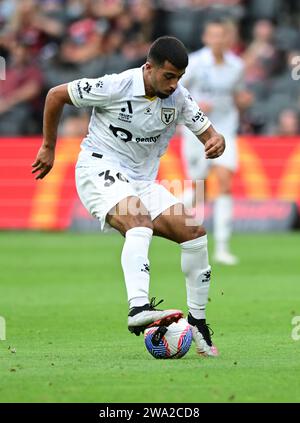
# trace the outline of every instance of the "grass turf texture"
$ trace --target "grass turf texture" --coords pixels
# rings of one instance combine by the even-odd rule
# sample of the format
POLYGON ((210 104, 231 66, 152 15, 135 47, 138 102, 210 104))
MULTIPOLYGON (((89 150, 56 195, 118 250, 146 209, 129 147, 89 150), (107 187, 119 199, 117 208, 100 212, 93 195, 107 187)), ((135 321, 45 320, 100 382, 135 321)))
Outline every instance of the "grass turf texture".
MULTIPOLYGON (((136 337, 127 331, 127 303, 120 262, 120 257, 123 241, 121 236, 92 234, 52 233, 0 233, 0 314, 6 318, 8 340, 0 342, 0 402, 231 402, 300 402, 300 366, 299 361, 300 343, 291 339, 293 315, 300 315, 299 250, 299 234, 261 235, 234 236, 233 249, 241 257, 241 265, 233 267, 214 266, 208 313, 208 320, 215 331, 214 340, 221 353, 218 359, 204 359, 196 356, 194 344, 186 356, 179 360, 155 360, 146 350, 142 337, 136 337)), ((186 311, 184 278, 180 270, 180 252, 175 243, 155 238, 151 246, 151 294, 165 299, 164 307, 178 307, 186 311)))

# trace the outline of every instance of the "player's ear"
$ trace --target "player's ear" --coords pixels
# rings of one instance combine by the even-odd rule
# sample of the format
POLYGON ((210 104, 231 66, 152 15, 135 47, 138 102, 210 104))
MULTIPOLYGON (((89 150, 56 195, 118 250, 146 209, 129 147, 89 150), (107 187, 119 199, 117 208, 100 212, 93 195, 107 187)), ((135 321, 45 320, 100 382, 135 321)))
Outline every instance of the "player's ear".
POLYGON ((147 70, 151 70, 153 68, 153 64, 151 62, 147 61, 145 65, 145 69, 147 70))

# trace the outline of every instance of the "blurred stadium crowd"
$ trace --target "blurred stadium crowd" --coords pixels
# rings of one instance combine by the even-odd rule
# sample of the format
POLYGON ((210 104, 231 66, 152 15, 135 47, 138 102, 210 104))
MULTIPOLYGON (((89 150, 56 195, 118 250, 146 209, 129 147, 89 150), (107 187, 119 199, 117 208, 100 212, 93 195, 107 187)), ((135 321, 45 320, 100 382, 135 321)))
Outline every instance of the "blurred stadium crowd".
MULTIPOLYGON (((41 134, 43 104, 47 91, 53 86, 83 77, 98 77, 108 73, 120 72, 128 68, 143 65, 150 43, 159 36, 167 34, 179 37, 191 52, 201 47, 201 32, 206 20, 222 17, 227 22, 230 48, 245 60, 245 78, 248 89, 253 93, 255 100, 251 107, 242 114, 240 133, 299 135, 300 93, 300 82, 291 76, 296 58, 300 56, 300 2, 292 0, 83 0, 0 0, 0 55, 6 59, 6 81, 0 81, 0 136, 41 134)), ((59 134, 69 136, 85 135, 89 111, 76 109, 70 106, 65 108, 59 134)))

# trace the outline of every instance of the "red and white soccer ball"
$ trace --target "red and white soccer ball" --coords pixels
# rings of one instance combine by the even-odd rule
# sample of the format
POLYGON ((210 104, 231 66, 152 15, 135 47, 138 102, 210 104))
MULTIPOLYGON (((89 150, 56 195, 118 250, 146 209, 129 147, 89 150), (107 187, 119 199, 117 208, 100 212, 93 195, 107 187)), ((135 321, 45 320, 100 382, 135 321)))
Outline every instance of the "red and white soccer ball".
POLYGON ((192 341, 192 329, 188 322, 182 317, 177 323, 173 323, 169 326, 153 327, 146 329, 144 333, 145 346, 152 356, 158 359, 177 359, 182 357, 189 351, 192 341))

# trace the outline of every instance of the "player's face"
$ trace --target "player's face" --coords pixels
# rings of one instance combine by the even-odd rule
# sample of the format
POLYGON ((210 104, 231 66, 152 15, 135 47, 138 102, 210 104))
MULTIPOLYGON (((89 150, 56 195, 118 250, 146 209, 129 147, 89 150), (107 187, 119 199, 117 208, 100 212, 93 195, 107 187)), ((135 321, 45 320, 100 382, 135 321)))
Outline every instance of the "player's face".
POLYGON ((165 61, 164 65, 159 67, 154 65, 150 65, 150 80, 151 86, 156 96, 162 99, 169 97, 172 93, 176 90, 178 82, 185 72, 186 69, 180 70, 175 67, 169 62, 165 61))
POLYGON ((211 24, 209 25, 208 25, 203 36, 203 41, 205 45, 209 47, 216 53, 222 53, 226 50, 227 40, 227 32, 225 26, 221 24, 211 24))

